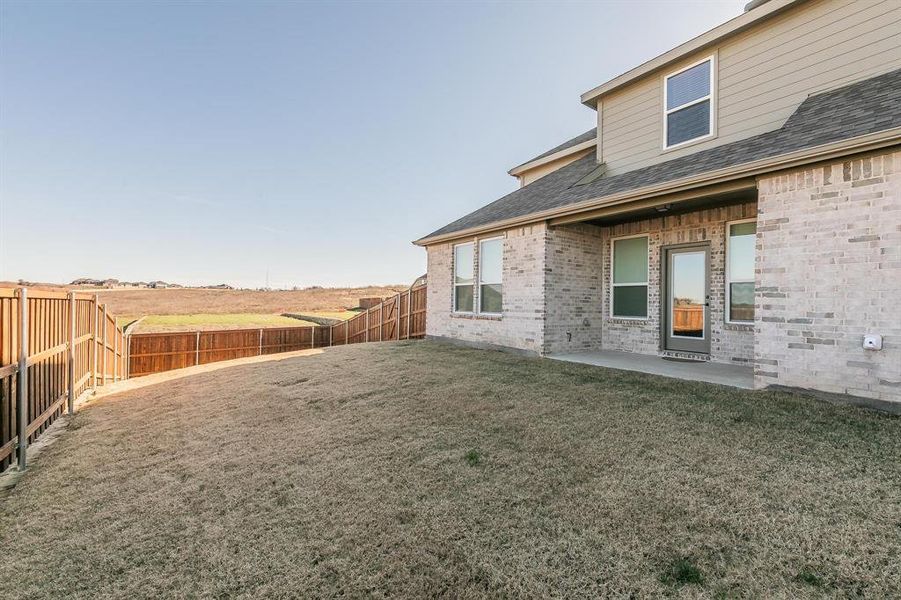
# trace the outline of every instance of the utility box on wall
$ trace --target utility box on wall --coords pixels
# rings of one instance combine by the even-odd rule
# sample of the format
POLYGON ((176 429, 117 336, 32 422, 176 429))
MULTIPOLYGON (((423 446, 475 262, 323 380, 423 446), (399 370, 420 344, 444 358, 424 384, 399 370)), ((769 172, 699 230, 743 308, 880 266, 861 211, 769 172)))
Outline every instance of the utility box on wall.
POLYGON ((863 348, 867 350, 876 350, 874 351, 882 350, 883 345, 882 336, 878 334, 865 334, 863 341, 863 348))

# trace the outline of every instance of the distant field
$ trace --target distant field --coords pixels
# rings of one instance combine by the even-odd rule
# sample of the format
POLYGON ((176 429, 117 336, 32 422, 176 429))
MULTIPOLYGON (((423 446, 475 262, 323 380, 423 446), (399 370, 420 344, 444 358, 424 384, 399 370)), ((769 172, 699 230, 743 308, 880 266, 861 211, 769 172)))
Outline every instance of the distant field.
MULTIPOLYGON (((136 333, 187 331, 224 329, 262 328, 315 326, 315 324, 307 321, 270 314, 241 313, 235 314, 224 313, 220 314, 157 315, 145 316, 135 328, 136 333)), ((131 323, 131 318, 119 319, 119 325, 131 323)))
MULTIPOLYGON (((145 317, 136 331, 142 332, 261 327, 304 326, 308 322, 279 316, 284 313, 301 314, 339 319, 347 319, 357 314, 348 310, 359 306, 359 299, 367 297, 388 297, 407 289, 407 285, 358 287, 354 288, 314 288, 292 291, 227 290, 176 288, 172 289, 135 289, 131 288, 95 289, 47 284, 37 284, 31 288, 58 291, 76 290, 97 294, 101 303, 105 303, 120 325, 126 325, 138 318, 145 317)), ((17 287, 15 282, 0 282, 0 287, 17 287)))
POLYGON ((137 317, 145 315, 237 314, 246 313, 261 315, 279 315, 283 313, 299 313, 344 312, 359 305, 359 299, 365 297, 387 297, 405 289, 403 285, 383 287, 340 288, 321 288, 292 291, 264 291, 189 289, 132 289, 100 290, 96 291, 102 303, 107 303, 110 313, 123 317, 137 317))

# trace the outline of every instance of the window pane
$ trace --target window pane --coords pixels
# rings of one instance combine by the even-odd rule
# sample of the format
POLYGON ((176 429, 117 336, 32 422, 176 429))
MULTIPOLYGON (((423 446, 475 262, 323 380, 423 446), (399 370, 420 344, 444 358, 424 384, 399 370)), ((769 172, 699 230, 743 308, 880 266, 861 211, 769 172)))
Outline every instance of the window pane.
POLYGON ((704 62, 667 79, 667 111, 710 94, 710 72, 711 64, 709 60, 704 62))
POLYGON ((705 325, 706 267, 706 252, 679 252, 672 254, 672 269, 670 274, 672 299, 671 300, 672 312, 671 316, 672 334, 677 336, 703 338, 705 325))
POLYGON ((502 259, 503 239, 497 239, 495 240, 487 241, 480 244, 480 282, 498 283, 502 281, 502 259))
POLYGON ((674 112, 667 115, 667 147, 710 134, 710 101, 708 100, 674 112))
POLYGON ((734 283, 730 284, 730 321, 754 321, 754 283, 734 283))
POLYGON ((754 270, 755 247, 756 241, 756 223, 745 223, 730 226, 729 255, 729 275, 731 280, 751 280, 755 279, 754 270))
POLYGON ((619 286, 613 288, 613 315, 619 317, 639 317, 643 318, 647 317, 647 285, 640 286, 619 286))
POLYGON ((455 283, 472 283, 474 278, 473 255, 473 244, 466 244, 464 245, 456 246, 454 251, 455 255, 454 261, 455 275, 455 283))
POLYGON ((734 236, 751 235, 756 235, 756 222, 748 222, 746 223, 739 223, 730 225, 730 235, 734 236))
POLYGON ((644 237, 614 240, 613 257, 614 262, 613 271, 613 277, 614 283, 646 283, 648 279, 648 238, 644 237))
POLYGON ((480 287, 480 311, 486 313, 502 313, 502 284, 485 284, 480 287))
POLYGON ((471 285, 455 286, 455 310, 459 312, 473 312, 473 288, 471 285))

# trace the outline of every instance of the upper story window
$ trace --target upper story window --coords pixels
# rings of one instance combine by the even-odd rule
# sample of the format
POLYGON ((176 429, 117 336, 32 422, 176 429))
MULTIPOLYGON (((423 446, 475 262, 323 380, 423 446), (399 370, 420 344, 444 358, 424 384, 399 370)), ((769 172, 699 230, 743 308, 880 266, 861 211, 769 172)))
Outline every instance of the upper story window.
POLYGON ((664 148, 667 149, 710 136, 713 132, 714 56, 665 77, 664 92, 665 105, 664 124, 664 148))
POLYGON ((453 308, 454 312, 473 312, 474 291, 474 243, 466 243, 454 246, 454 289, 453 308))
POLYGON ((503 238, 494 238, 480 241, 479 248, 479 298, 480 312, 488 314, 502 314, 502 268, 503 238))

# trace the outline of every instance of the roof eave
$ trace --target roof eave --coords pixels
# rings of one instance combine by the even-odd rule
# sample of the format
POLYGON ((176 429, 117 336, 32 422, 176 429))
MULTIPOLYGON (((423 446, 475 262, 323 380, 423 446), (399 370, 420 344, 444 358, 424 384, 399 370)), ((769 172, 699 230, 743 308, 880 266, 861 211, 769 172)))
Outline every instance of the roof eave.
POLYGON ((508 174, 512 176, 518 176, 528 171, 555 161, 595 147, 597 143, 597 139, 595 138, 564 149, 544 157, 524 163, 509 170, 508 174))
POLYGON ((415 245, 424 247, 457 239, 534 223, 600 208, 688 190, 785 169, 896 145, 901 144, 901 126, 878 132, 812 147, 781 155, 757 160, 611 195, 586 200, 568 205, 436 236, 427 236, 414 241, 415 245))
POLYGON ((614 90, 676 62, 687 56, 721 42, 725 39, 747 29, 807 0, 770 0, 764 4, 746 12, 636 67, 604 83, 581 95, 581 102, 591 108, 595 108, 600 97, 614 90))

